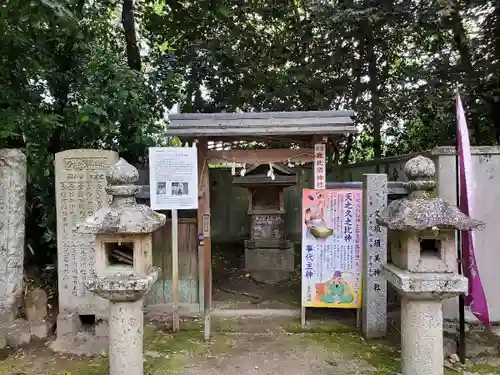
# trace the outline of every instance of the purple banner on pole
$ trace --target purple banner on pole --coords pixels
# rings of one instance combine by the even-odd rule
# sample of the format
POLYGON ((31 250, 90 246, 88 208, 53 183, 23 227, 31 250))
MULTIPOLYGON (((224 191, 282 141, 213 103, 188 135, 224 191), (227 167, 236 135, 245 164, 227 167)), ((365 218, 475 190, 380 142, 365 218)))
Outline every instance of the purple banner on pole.
MULTIPOLYGON (((489 327, 490 323, 488 306, 475 257, 474 236, 474 232, 462 232, 461 236, 462 266, 463 273, 469 282, 469 288, 467 296, 465 298, 465 304, 477 318, 479 321, 489 327)), ((473 214, 473 202, 474 192, 472 170, 472 160, 470 143, 468 129, 462 104, 459 93, 457 93, 456 101, 457 121, 457 138, 459 162, 459 183, 460 187, 459 194, 460 199, 459 201, 461 211, 468 215, 473 214)))

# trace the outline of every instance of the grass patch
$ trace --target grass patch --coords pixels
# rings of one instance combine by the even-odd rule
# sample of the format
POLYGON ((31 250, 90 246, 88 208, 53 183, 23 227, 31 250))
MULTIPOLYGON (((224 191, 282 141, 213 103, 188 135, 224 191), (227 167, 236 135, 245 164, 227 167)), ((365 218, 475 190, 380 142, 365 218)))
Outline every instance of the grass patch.
MULTIPOLYGON (((145 326, 144 339, 144 375, 180 375, 189 358, 194 355, 213 356, 222 353, 232 346, 232 341, 229 336, 222 333, 218 334, 208 343, 204 342, 202 326, 193 322, 181 325, 181 331, 174 334, 159 331, 150 326, 145 326)), ((0 375, 12 375, 14 370, 27 375, 61 375, 65 374, 78 375, 109 375, 108 358, 105 356, 83 357, 59 356, 46 349, 42 349, 27 355, 13 355, 0 362, 0 375), (42 357, 48 359, 35 366, 36 358, 40 361, 42 357)))
POLYGON ((325 347, 329 350, 341 353, 346 359, 359 360, 364 361, 376 369, 375 375, 390 375, 400 373, 400 350, 392 346, 385 340, 365 340, 354 326, 337 322, 333 323, 319 323, 313 324, 303 329, 300 324, 296 323, 283 327, 290 333, 301 334, 304 339, 308 340, 314 344, 325 347))
POLYGON ((170 334, 150 329, 145 332, 145 347, 144 352, 146 360, 145 367, 145 375, 172 375, 181 374, 187 358, 194 355, 210 356, 214 356, 223 352, 232 346, 232 341, 227 335, 221 334, 214 336, 209 343, 204 343, 203 331, 203 327, 195 321, 190 323, 181 325, 181 331, 174 334, 170 334))
POLYGON ((357 332, 356 328, 345 324, 339 323, 321 323, 313 324, 303 329, 300 324, 296 322, 296 318, 294 321, 289 324, 284 324, 283 327, 287 332, 292 333, 352 333, 357 332))
POLYGON ((361 337, 358 333, 352 332, 330 332, 326 333, 314 333, 306 336, 315 343, 329 348, 333 351, 337 351, 349 359, 364 361, 376 369, 375 375, 388 375, 400 373, 400 353, 398 349, 391 346, 386 342, 381 340, 373 341, 367 341, 361 337))
MULTIPOLYGON (((362 360, 377 369, 371 375, 395 375, 401 373, 400 349, 391 344, 385 340, 366 340, 357 332, 351 327, 340 324, 319 325, 306 330, 294 327, 288 332, 297 333, 302 333, 303 339, 308 340, 313 343, 340 353, 347 359, 362 360)), ((496 366, 489 364, 470 364, 463 367, 459 365, 453 367, 457 369, 459 373, 466 372, 481 375, 496 374, 500 375, 500 366, 496 366)), ((457 374, 457 372, 451 370, 445 369, 444 373, 447 375, 457 374)))
POLYGON ((481 375, 496 374, 500 374, 500 367, 487 364, 473 364, 471 365, 467 365, 465 366, 465 370, 470 373, 480 374, 481 375))

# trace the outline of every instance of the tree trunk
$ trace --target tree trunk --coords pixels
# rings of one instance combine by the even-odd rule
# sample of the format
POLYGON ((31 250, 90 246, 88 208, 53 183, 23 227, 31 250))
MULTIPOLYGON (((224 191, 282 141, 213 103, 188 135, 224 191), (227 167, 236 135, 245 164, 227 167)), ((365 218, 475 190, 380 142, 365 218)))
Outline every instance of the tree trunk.
POLYGON ((130 68, 136 71, 141 71, 141 61, 140 50, 137 41, 137 37, 135 25, 134 12, 134 0, 123 0, 122 7, 122 22, 126 44, 127 60, 130 68))
POLYGON ((476 100, 475 89, 476 75, 473 68, 471 55, 469 48, 469 44, 466 32, 463 26, 462 18, 460 14, 460 5, 459 0, 453 1, 453 8, 450 15, 451 25, 453 33, 455 44, 460 56, 460 60, 461 68, 465 75, 465 84, 468 92, 467 94, 469 98, 469 107, 472 113, 471 119, 470 123, 473 131, 473 138, 476 144, 481 143, 481 131, 478 117, 475 113, 476 100))
MULTIPOLYGON (((142 67, 141 60, 140 51, 137 40, 137 36, 135 24, 134 9, 134 0, 123 0, 122 5, 122 25, 124 32, 126 47, 127 62, 130 69, 140 72, 142 67)), ((126 146, 134 144, 134 140, 142 131, 135 123, 135 116, 130 110, 125 114, 120 126, 120 131, 124 144, 121 146, 125 146, 120 155, 129 162, 132 163, 137 162, 142 155, 138 155, 126 146)))

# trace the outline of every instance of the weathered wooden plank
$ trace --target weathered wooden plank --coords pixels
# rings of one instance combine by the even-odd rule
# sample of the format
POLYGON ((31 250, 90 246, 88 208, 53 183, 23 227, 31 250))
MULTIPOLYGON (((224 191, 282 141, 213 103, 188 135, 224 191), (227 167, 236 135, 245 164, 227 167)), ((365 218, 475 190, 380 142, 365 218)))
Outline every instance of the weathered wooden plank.
POLYGON ((302 189, 313 188, 313 174, 311 168, 297 168, 297 185, 292 187, 288 187, 284 189, 285 217, 285 226, 287 234, 287 239, 294 241, 300 241, 302 234, 302 224, 303 226, 301 209, 302 195, 302 189))
POLYGON ((352 128, 354 121, 349 117, 302 117, 298 118, 250 118, 228 119, 208 119, 204 118, 198 119, 194 119, 178 120, 170 124, 169 129, 188 128, 203 128, 226 129, 242 128, 255 127, 255 128, 270 127, 291 128, 299 126, 315 127, 322 126, 335 126, 350 125, 352 128))
POLYGON ((212 231, 212 241, 218 240, 224 242, 235 242, 242 241, 249 234, 249 228, 247 212, 249 203, 249 193, 248 189, 238 187, 232 184, 232 174, 226 169, 210 169, 210 181, 211 193, 210 198, 212 223, 211 227, 212 231))
POLYGON ((285 127, 280 127, 271 125, 263 127, 252 127, 254 126, 221 128, 219 127, 209 127, 205 128, 201 127, 192 128, 188 127, 184 128, 175 128, 171 127, 166 130, 166 136, 195 137, 223 137, 246 136, 274 136, 315 135, 315 134, 328 136, 329 135, 341 135, 360 132, 354 126, 338 125, 331 125, 312 127, 305 124, 301 126, 285 127))
POLYGON ((162 273, 156 283, 153 284, 152 290, 148 293, 147 300, 147 305, 152 305, 163 304, 167 302, 164 290, 165 280, 165 271, 164 267, 165 263, 164 254, 164 243, 169 240, 164 235, 164 227, 157 229, 153 234, 152 245, 152 251, 153 265, 156 266, 161 267, 162 273))
MULTIPOLYGON (((184 303, 198 303, 198 260, 196 234, 196 219, 179 218, 179 229, 178 227, 179 239, 179 302, 184 303)), ((167 218, 167 223, 153 234, 153 263, 163 268, 162 278, 155 284, 162 284, 153 290, 155 304, 172 302, 172 265, 171 220, 167 218)), ((148 303, 151 303, 152 296, 148 303)))
POLYGON ((230 163, 234 162, 239 163, 255 164, 274 163, 281 163, 290 160, 294 162, 310 162, 314 160, 314 151, 311 147, 304 149, 271 149, 227 150, 218 151, 212 150, 207 152, 208 163, 213 164, 226 163, 230 163))
POLYGON ((200 267, 200 280, 203 280, 203 289, 200 287, 200 308, 201 306, 201 295, 203 291, 204 327, 204 337, 207 341, 211 335, 210 320, 212 296, 212 270, 211 251, 210 204, 210 191, 209 168, 207 161, 207 156, 208 146, 206 140, 201 140, 198 146, 199 192, 199 200, 197 220, 197 229, 198 237, 200 242, 198 251, 202 260, 203 267, 200 267))
POLYGON ((204 113, 178 114, 173 114, 169 115, 169 120, 173 122, 180 120, 207 119, 222 119, 226 120, 249 119, 287 118, 301 118, 320 117, 324 118, 335 117, 350 117, 354 116, 354 111, 346 110, 338 110, 336 111, 294 111, 272 112, 250 112, 228 113, 214 113, 216 114, 204 113))

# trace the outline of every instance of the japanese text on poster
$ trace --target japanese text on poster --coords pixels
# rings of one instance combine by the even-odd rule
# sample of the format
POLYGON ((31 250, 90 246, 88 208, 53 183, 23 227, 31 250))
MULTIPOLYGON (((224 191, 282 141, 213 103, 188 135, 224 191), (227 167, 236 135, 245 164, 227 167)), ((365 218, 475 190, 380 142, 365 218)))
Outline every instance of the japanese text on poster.
POLYGON ((198 181, 197 148, 179 147, 154 147, 149 149, 150 190, 151 208, 159 210, 188 209, 198 209, 198 181))
POLYGON ((360 308, 361 303, 361 281, 362 227, 362 190, 356 189, 318 190, 304 189, 302 201, 303 213, 302 248, 302 305, 306 307, 360 308))

